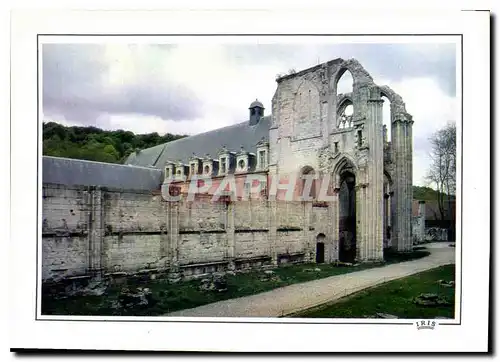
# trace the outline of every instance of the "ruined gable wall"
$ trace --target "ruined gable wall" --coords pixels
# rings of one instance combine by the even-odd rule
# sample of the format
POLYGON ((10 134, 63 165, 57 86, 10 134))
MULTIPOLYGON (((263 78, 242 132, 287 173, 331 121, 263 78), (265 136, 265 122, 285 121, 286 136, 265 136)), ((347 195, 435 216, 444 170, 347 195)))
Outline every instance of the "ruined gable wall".
POLYGON ((317 151, 323 144, 324 126, 327 119, 327 104, 323 102, 323 85, 320 72, 316 71, 294 76, 279 82, 273 101, 273 125, 278 128, 276 132, 271 132, 270 139, 270 162, 278 164, 278 172, 282 173, 298 171, 302 166, 307 165, 317 169, 317 151))

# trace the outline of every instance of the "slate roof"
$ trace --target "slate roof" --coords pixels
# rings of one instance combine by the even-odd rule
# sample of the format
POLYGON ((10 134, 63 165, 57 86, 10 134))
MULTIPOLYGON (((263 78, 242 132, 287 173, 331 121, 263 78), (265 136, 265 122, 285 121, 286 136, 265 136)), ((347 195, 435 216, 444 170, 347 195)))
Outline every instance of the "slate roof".
POLYGON ((243 146, 246 151, 251 152, 256 152, 256 145, 263 137, 268 140, 271 121, 271 116, 266 116, 261 118, 256 125, 249 125, 249 121, 180 139, 147 149, 143 150, 137 154, 134 153, 129 156, 125 163, 130 165, 147 166, 153 166, 162 169, 167 162, 176 162, 180 161, 187 164, 189 159, 194 153, 199 157, 205 157, 208 153, 213 159, 217 159, 219 150, 225 145, 229 151, 238 152, 243 146))
POLYGON ((151 168, 133 166, 63 158, 47 156, 43 156, 42 167, 42 177, 43 183, 50 183, 66 185, 75 185, 96 186, 111 187, 135 190, 158 190, 163 180, 162 170, 151 168))
POLYGON ((264 108, 263 104, 257 99, 251 103, 249 107, 250 108, 258 107, 263 108, 264 108))

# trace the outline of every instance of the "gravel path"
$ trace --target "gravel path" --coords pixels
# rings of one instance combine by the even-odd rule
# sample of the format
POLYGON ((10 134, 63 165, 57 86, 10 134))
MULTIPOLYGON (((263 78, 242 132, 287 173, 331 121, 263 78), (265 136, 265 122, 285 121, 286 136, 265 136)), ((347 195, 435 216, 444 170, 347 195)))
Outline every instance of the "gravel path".
POLYGON ((207 317, 278 317, 323 304, 340 298, 355 292, 389 281, 417 273, 443 265, 455 263, 455 248, 447 246, 450 244, 442 242, 425 245, 431 253, 429 256, 416 260, 345 274, 288 286, 255 295, 232 299, 209 304, 194 308, 174 312, 166 316, 207 317))

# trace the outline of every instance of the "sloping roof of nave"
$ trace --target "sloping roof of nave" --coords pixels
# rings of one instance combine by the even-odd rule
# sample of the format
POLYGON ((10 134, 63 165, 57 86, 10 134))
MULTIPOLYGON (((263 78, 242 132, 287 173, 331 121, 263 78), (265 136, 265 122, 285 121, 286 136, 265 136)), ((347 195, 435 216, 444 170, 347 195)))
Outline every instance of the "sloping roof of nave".
POLYGON ((243 147, 246 151, 255 152, 257 143, 264 138, 268 140, 271 116, 263 116, 256 125, 250 125, 248 121, 180 139, 150 148, 131 154, 126 161, 126 164, 149 167, 163 168, 167 162, 182 162, 187 164, 189 159, 194 154, 198 157, 204 157, 208 154, 211 158, 216 159, 219 151, 224 145, 230 151, 237 152, 243 147))
POLYGON ((51 184, 70 185, 97 186, 135 190, 158 190, 163 180, 163 172, 159 169, 117 164, 47 156, 43 156, 42 163, 42 182, 51 184))

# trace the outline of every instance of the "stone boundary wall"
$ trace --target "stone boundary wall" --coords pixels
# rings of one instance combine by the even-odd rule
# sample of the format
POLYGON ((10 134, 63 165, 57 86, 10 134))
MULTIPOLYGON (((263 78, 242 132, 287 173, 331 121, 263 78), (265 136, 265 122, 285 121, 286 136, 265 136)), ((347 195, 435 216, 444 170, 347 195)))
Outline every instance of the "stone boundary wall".
POLYGON ((313 213, 311 203, 297 202, 283 203, 264 200, 224 201, 212 202, 210 197, 200 197, 194 201, 164 202, 159 191, 142 191, 83 186, 67 186, 55 184, 44 184, 42 206, 42 281, 47 282, 84 278, 120 277, 137 274, 170 274, 173 279, 190 278, 217 271, 232 270, 289 262, 309 261, 314 257, 315 241, 314 225, 325 224, 328 208, 322 208, 313 213))

